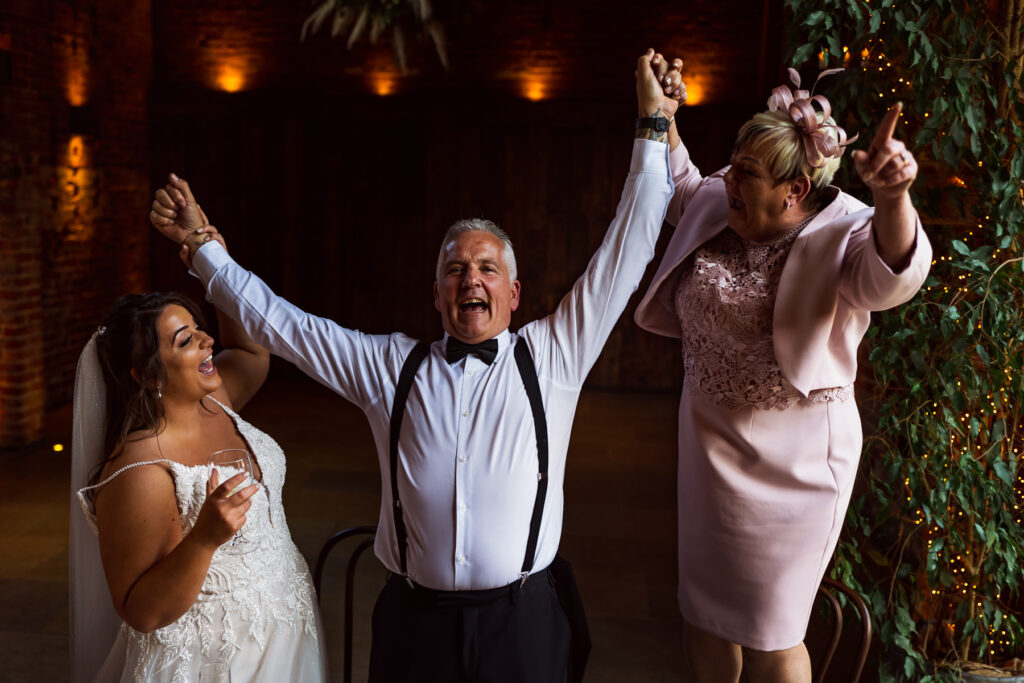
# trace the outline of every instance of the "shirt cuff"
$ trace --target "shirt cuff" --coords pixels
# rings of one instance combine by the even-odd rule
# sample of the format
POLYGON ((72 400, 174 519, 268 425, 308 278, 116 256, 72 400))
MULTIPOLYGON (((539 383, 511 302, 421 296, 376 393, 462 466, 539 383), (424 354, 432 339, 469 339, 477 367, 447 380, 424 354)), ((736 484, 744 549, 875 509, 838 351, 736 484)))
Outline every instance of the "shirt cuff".
POLYGON ((193 257, 191 272, 203 282, 204 286, 208 284, 218 270, 226 264, 232 262, 231 258, 221 244, 215 240, 211 241, 201 246, 193 257))
POLYGON ((638 138, 634 138, 634 143, 630 169, 630 173, 664 173, 668 148, 667 143, 638 138))

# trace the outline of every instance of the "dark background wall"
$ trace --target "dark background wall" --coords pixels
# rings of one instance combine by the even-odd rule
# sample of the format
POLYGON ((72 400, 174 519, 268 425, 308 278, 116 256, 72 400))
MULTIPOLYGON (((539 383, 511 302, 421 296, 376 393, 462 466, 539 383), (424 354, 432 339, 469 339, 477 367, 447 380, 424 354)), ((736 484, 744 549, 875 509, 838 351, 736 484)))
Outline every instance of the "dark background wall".
MULTIPOLYGON (((299 306, 369 332, 403 331, 430 340, 442 334, 430 294, 438 242, 449 223, 471 214, 491 218, 509 230, 516 245, 525 297, 512 327, 550 312, 587 263, 611 219, 628 166, 635 106, 633 71, 636 57, 649 46, 684 58, 693 100, 677 118, 696 163, 709 172, 725 162, 735 128, 762 104, 780 77, 781 0, 668 2, 459 2, 446 22, 450 71, 441 68, 431 46, 410 36, 410 71, 403 77, 394 66, 387 34, 373 47, 363 40, 350 51, 323 32, 299 43, 300 26, 315 5, 300 2, 69 0, 43 3, 9 0, 0 11, 0 332, 0 445, 24 444, 37 436, 43 410, 69 400, 76 355, 117 294, 146 288, 198 290, 177 261, 174 246, 149 231, 146 215, 153 191, 172 170, 189 179, 212 221, 223 230, 233 255, 299 306)), ((590 377, 589 386, 625 390, 673 390, 679 383, 679 344, 640 332, 631 322, 631 304, 590 377)))
POLYGON ((141 229, 125 230, 145 215, 149 190, 148 102, 153 60, 150 2, 134 0, 94 2, 7 0, 0 7, 0 446, 24 444, 39 436, 44 410, 69 400, 78 352, 116 294, 147 287, 149 235, 141 229))

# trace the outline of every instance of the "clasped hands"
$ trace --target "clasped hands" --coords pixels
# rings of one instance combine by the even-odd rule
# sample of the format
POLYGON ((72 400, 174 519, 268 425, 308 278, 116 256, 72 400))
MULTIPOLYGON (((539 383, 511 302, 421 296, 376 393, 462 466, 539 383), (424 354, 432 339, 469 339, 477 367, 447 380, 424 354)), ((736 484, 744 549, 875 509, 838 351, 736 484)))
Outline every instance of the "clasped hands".
POLYGON ((174 174, 170 174, 166 187, 157 190, 149 217, 152 225, 162 234, 180 245, 179 257, 187 267, 191 268, 193 255, 202 245, 212 240, 217 240, 226 250, 226 243, 223 237, 215 227, 210 224, 205 214, 196 201, 187 182, 174 174))

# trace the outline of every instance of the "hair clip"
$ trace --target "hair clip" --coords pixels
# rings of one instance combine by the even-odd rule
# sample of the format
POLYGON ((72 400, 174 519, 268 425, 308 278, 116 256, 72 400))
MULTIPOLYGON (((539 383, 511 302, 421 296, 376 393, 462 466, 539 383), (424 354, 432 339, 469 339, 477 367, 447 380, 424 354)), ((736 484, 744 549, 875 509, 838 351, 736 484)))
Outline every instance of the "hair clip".
MULTIPOLYGON (((781 111, 789 115, 796 127, 803 135, 804 149, 808 164, 814 168, 822 168, 828 158, 841 156, 845 147, 859 138, 859 133, 848 140, 844 129, 835 124, 823 123, 831 116, 831 107, 827 99, 822 95, 813 95, 814 88, 822 77, 841 72, 842 68, 824 70, 819 74, 811 91, 797 89, 794 93, 786 84, 774 88, 767 102, 769 111, 781 111), (822 122, 819 123, 813 103, 817 103, 823 113, 822 122), (824 132, 828 128, 835 129, 837 140, 824 132)), ((790 79, 798 89, 801 82, 799 73, 794 68, 788 68, 790 79)))

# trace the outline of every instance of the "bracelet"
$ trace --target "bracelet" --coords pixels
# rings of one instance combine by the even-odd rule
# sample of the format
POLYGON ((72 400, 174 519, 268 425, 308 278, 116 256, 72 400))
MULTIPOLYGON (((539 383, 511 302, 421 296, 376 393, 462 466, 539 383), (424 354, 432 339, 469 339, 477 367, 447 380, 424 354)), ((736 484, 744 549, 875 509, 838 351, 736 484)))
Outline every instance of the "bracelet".
POLYGON ((657 132, 667 132, 671 124, 674 120, 674 117, 668 118, 661 116, 649 117, 637 118, 635 122, 635 129, 645 128, 653 130, 657 132))

